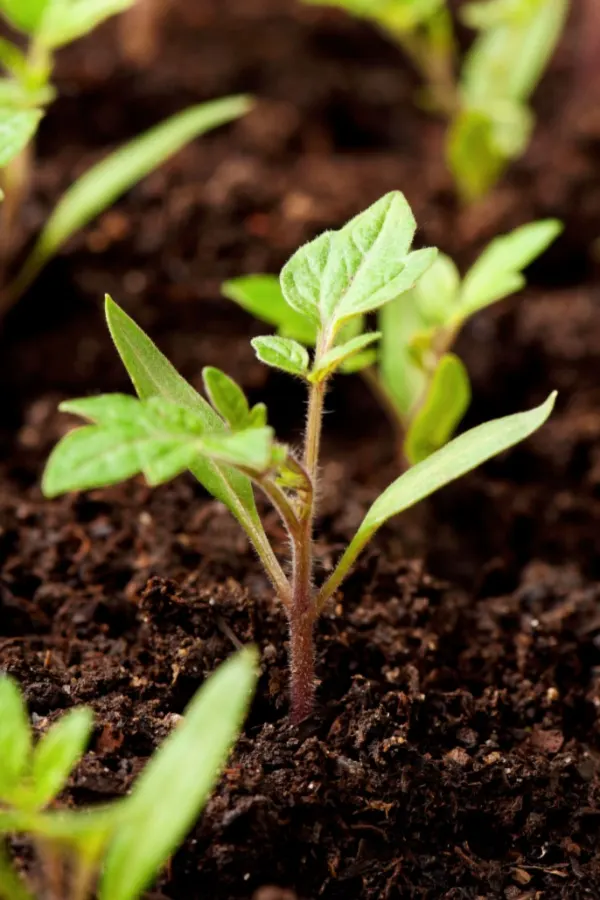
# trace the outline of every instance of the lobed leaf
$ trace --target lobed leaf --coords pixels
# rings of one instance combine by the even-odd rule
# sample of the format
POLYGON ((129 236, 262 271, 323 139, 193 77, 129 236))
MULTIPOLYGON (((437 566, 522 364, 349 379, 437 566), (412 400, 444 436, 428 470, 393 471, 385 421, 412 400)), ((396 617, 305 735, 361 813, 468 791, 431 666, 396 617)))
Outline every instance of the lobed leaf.
POLYGON ((67 190, 52 213, 38 240, 11 288, 11 297, 18 297, 69 238, 107 208, 119 197, 196 137, 214 128, 238 118, 250 109, 251 101, 246 96, 236 96, 192 107, 171 117, 118 149, 90 169, 67 190))
POLYGON ((428 386, 425 398, 411 420, 404 443, 404 454, 411 466, 419 463, 448 443, 467 410, 471 400, 470 382, 466 368, 456 355, 450 353, 444 355, 437 366, 428 386))
POLYGON ((0 109, 0 168, 4 167, 22 151, 32 139, 37 129, 42 114, 41 110, 33 109, 22 110, 5 107, 0 109))
POLYGON ((47 806, 63 788, 71 772, 83 755, 90 736, 93 723, 93 713, 89 708, 81 707, 68 712, 43 736, 36 746, 33 754, 31 775, 33 784, 31 796, 34 806, 40 808, 47 806))
POLYGON ((305 377, 309 369, 310 361, 308 353, 304 346, 292 339, 275 336, 254 337, 251 342, 259 360, 270 366, 300 377, 305 377))
POLYGON ((257 675, 257 656, 255 651, 246 649, 221 666, 197 692, 187 709, 183 721, 156 752, 135 784, 131 795, 125 802, 125 815, 109 848, 99 888, 99 900, 135 900, 149 885, 182 840, 205 804, 225 763, 231 747, 238 734, 253 692, 257 675))
POLYGON ((310 373, 309 378, 310 382, 319 382, 329 377, 333 372, 344 364, 347 364, 367 347, 380 339, 382 332, 373 332, 360 335, 343 344, 335 346, 324 355, 310 373))
POLYGON ((0 681, 0 800, 9 800, 12 792, 16 789, 29 767, 32 744, 32 737, 27 710, 19 686, 9 676, 1 676, 0 681))
POLYGON ((303 247, 288 261, 281 274, 281 284, 285 299, 293 308, 313 322, 331 339, 342 324, 353 317, 375 310, 410 288, 434 260, 436 252, 433 248, 409 253, 416 226, 410 207, 402 194, 397 191, 388 194, 336 232, 327 232, 303 247))

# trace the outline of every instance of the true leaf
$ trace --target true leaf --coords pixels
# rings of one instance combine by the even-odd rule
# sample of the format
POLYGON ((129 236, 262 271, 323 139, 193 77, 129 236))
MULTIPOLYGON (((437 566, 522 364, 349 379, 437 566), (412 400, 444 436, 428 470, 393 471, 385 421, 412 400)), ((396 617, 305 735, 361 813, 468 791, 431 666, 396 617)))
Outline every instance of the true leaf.
POLYGON ((337 232, 327 232, 297 251, 282 270, 281 283, 285 299, 292 307, 315 323, 331 338, 346 320, 376 309, 410 288, 433 261, 436 251, 432 249, 409 252, 416 226, 410 207, 402 194, 396 191, 388 194, 337 232))
POLYGON ((459 303, 462 316, 467 316, 521 288, 526 282, 521 272, 550 245, 562 231, 562 224, 556 220, 549 219, 525 225, 508 234, 495 239, 488 246, 465 276, 460 292, 459 303))
POLYGON ((443 326, 450 320, 455 311, 460 285, 460 274, 454 262, 446 255, 439 252, 434 262, 417 282, 411 292, 404 297, 403 309, 410 303, 416 303, 423 326, 443 326))
POLYGON ((408 419, 411 412, 422 396, 427 384, 427 376, 423 369, 417 365, 411 352, 411 343, 424 326, 414 289, 405 296, 393 301, 382 308, 377 315, 381 331, 379 376, 386 391, 397 410, 399 419, 405 423, 408 419))
POLYGON ((437 366, 428 386, 426 395, 420 407, 411 420, 404 443, 404 452, 409 464, 414 465, 420 462, 442 447, 449 441, 469 406, 471 398, 470 382, 465 366, 455 354, 445 354, 437 366))
POLYGON ((0 681, 0 799, 9 800, 12 792, 18 785, 29 765, 32 742, 28 714, 22 695, 16 683, 7 676, 1 676, 0 681))
POLYGON ((71 772, 84 753, 91 732, 93 721, 93 713, 89 708, 81 707, 66 713, 41 739, 36 746, 33 754, 31 775, 33 784, 32 791, 32 798, 36 807, 41 808, 51 802, 64 786, 71 772))
POLYGON ((272 275, 252 275, 230 280, 224 283, 221 289, 224 295, 238 304, 256 318, 277 328, 278 335, 291 338, 309 346, 315 344, 317 332, 315 324, 291 307, 285 300, 278 278, 272 275))
POLYGON ((22 151, 30 141, 34 135, 42 115, 41 111, 36 109, 22 110, 3 107, 0 111, 0 168, 4 167, 22 151))
POLYGON ((266 427, 252 428, 231 434, 219 435, 208 435, 203 441, 203 452, 207 453, 214 459, 260 473, 266 471, 269 467, 272 459, 273 437, 273 429, 266 427))
POLYGON ((339 373, 350 375, 361 371, 375 365, 378 359, 378 351, 375 349, 368 349, 352 356, 342 362, 339 368, 339 373))
POLYGON ((99 900, 133 900, 141 895, 182 840, 205 804, 225 763, 232 744, 237 736, 250 701, 256 680, 257 657, 254 651, 244 650, 219 668, 196 694, 185 712, 183 721, 167 739, 150 761, 134 786, 131 796, 125 802, 125 816, 109 848, 99 890, 99 900))
POLYGON ((472 108, 463 108, 452 122, 448 132, 446 148, 446 156, 448 165, 462 197, 471 202, 486 194, 497 180, 505 165, 505 157, 496 146, 493 139, 493 123, 487 113, 480 109, 472 108))
POLYGON ((10 289, 10 294, 13 300, 22 294, 46 264, 69 238, 112 204, 115 200, 197 136, 241 116, 251 108, 251 102, 246 96, 236 96, 195 106, 173 116, 115 151, 88 171, 67 190, 50 216, 35 246, 10 289))
POLYGON ((258 403, 250 410, 247 421, 247 427, 252 428, 260 428, 266 426, 267 422, 267 409, 264 403, 258 403))
POLYGON ((300 377, 304 377, 308 370, 310 363, 308 352, 300 343, 289 338, 273 336, 254 337, 251 342, 258 358, 264 363, 270 366, 300 377))
POLYGON ((348 362, 367 347, 373 343, 379 340, 381 336, 381 332, 374 332, 360 335, 345 343, 334 347, 324 355, 310 373, 309 378, 310 382, 318 382, 324 380, 339 367, 343 364, 348 362))
POLYGON ((232 429, 238 429, 247 427, 250 413, 248 402, 242 389, 227 375, 220 369, 213 367, 204 367, 203 372, 203 379, 206 392, 215 410, 222 416, 232 429))

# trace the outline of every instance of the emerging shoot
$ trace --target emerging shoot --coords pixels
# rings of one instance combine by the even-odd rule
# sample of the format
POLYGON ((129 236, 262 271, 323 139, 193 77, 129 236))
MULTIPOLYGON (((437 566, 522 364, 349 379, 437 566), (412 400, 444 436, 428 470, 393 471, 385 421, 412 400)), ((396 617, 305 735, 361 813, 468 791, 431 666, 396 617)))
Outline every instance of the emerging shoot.
POLYGON ((84 418, 90 423, 69 433, 52 452, 42 481, 46 496, 112 484, 142 472, 150 485, 158 485, 189 469, 208 491, 228 507, 246 533, 261 560, 288 617, 290 644, 291 715, 295 723, 312 713, 315 698, 314 629, 318 615, 349 572, 363 548, 386 521, 483 462, 529 436, 546 421, 554 403, 554 394, 541 407, 489 422, 462 435, 394 481, 374 503, 333 572, 323 584, 316 584, 313 533, 318 512, 320 439, 327 387, 335 372, 369 354, 379 334, 361 334, 363 318, 410 291, 437 258, 435 249, 411 250, 416 224, 403 194, 393 191, 338 231, 327 232, 297 251, 281 272, 282 297, 289 314, 286 335, 254 338, 253 345, 259 359, 304 381, 309 397, 303 446, 298 451, 277 441, 263 405, 250 407, 240 388, 224 373, 211 367, 203 373, 210 404, 183 380, 145 334, 112 300, 107 299, 107 320, 113 339, 140 398, 121 395, 97 396, 65 403, 61 408, 84 418), (258 516, 252 487, 263 492, 279 514, 289 536, 291 552, 289 576, 277 558, 258 516), (314 351, 310 354, 299 335, 314 336, 314 351))

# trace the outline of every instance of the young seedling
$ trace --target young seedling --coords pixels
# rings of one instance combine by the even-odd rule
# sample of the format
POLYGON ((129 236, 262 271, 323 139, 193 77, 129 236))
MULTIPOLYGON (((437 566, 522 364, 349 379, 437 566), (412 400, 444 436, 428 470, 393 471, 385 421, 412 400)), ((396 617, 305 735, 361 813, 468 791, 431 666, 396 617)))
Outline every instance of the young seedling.
POLYGON ((372 21, 401 46, 423 78, 426 88, 425 105, 445 117, 449 124, 446 149, 446 158, 461 197, 468 202, 477 200, 491 189, 509 163, 522 155, 530 141, 534 120, 529 101, 553 54, 564 26, 569 7, 568 0, 486 0, 464 4, 460 15, 465 25, 478 33, 461 61, 457 52, 453 24, 447 0, 303 0, 308 4, 338 6, 352 14, 372 21))
MULTIPOLYGON (((17 44, 0 37, 0 64, 7 74, 0 79, 0 171, 0 178, 4 199, 0 212, 0 281, 4 281, 14 248, 15 225, 29 190, 34 159, 33 142, 39 123, 56 93, 51 82, 54 58, 57 50, 84 35, 109 16, 132 8, 136 0, 0 0, 0 13, 9 25, 26 36, 29 45, 24 53, 17 44)), ((20 296, 50 259, 70 236, 109 206, 120 196, 194 138, 247 112, 250 107, 249 98, 237 96, 193 107, 172 117, 119 149, 90 170, 65 193, 44 229, 28 259, 12 284, 0 284, 0 318, 20 296)))
POLYGON ((256 651, 247 648, 220 667, 196 693, 178 726, 153 755, 128 797, 101 808, 62 811, 55 809, 55 801, 85 751, 92 731, 93 715, 89 708, 77 708, 61 717, 35 744, 24 701, 16 684, 5 675, 0 680, 0 900, 31 900, 52 897, 58 900, 88 900, 92 895, 99 900, 136 900, 150 884, 183 839, 209 798, 243 722, 256 683, 256 651), (15 872, 2 839, 14 833, 26 834, 34 843, 41 869, 36 892, 15 872))
POLYGON ((280 274, 284 302, 290 307, 289 330, 296 335, 299 324, 317 337, 313 356, 295 337, 277 335, 253 338, 252 343, 259 359, 302 380, 308 388, 308 409, 303 446, 300 453, 276 440, 263 404, 251 408, 241 388, 219 369, 204 369, 204 381, 210 404, 182 379, 145 334, 112 300, 107 299, 107 319, 112 336, 140 399, 117 394, 64 402, 60 408, 92 423, 71 432, 56 446, 47 464, 42 487, 46 496, 109 485, 142 472, 150 485, 158 485, 189 469, 208 491, 227 506, 248 535, 287 613, 289 622, 292 720, 298 722, 310 714, 314 703, 314 627, 318 615, 349 572, 363 548, 386 521, 493 456, 527 437, 547 419, 555 400, 553 395, 539 408, 486 423, 462 435, 395 480, 373 504, 341 559, 325 582, 316 586, 313 535, 319 492, 319 456, 323 411, 329 380, 341 366, 355 360, 380 337, 377 333, 347 336, 358 321, 411 289, 436 258, 435 249, 410 250, 416 224, 403 194, 393 191, 338 231, 324 233, 293 256, 280 274), (262 491, 279 513, 290 537, 291 569, 289 578, 277 559, 260 520, 253 493, 253 484, 262 491))
MULTIPOLYGON (((475 313, 523 288, 525 284, 523 270, 545 251, 563 228, 557 220, 546 220, 521 227, 492 241, 462 279, 454 262, 440 252, 412 289, 381 307, 378 313, 379 345, 366 347, 343 362, 339 370, 347 374, 360 372, 390 419, 396 433, 399 461, 403 467, 420 462, 451 439, 470 403, 471 390, 468 372, 452 347, 465 322, 475 313)), ((230 280, 222 286, 223 293, 257 318, 275 327, 279 335, 313 346, 316 341, 316 327, 311 327, 288 306, 277 276, 256 275, 230 280)), ((353 338, 363 330, 364 321, 358 316, 353 324, 353 338)))

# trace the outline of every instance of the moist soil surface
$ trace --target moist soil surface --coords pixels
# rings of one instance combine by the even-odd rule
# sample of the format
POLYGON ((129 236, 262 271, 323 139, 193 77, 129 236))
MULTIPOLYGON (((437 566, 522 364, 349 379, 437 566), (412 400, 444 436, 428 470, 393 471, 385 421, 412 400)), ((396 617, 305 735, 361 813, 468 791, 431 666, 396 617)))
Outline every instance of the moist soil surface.
MULTIPOLYGON (((270 900, 439 898, 579 898, 600 896, 599 824, 600 568, 597 525, 600 508, 600 288, 592 243, 600 234, 599 97, 579 51, 585 27, 579 6, 535 101, 539 124, 531 147, 490 198, 469 211, 458 208, 440 158, 443 128, 413 104, 417 80, 395 49, 369 27, 332 12, 272 0, 172 2, 154 64, 140 69, 121 57, 114 23, 59 56, 59 97, 42 126, 35 184, 19 238, 26 247, 61 191, 104 151, 185 104, 243 90, 260 98, 248 118, 194 143, 73 240, 4 323, 0 344, 2 397, 0 485, 0 666, 20 680, 39 731, 74 704, 91 704, 97 720, 90 751, 71 779, 63 801, 76 807, 122 796, 208 674, 240 644, 254 641, 261 650, 262 676, 245 731, 203 816, 156 886, 154 895, 179 900, 270 900), (48 502, 39 494, 39 478, 48 450, 71 423, 55 409, 63 397, 130 388, 102 321, 101 296, 111 291, 197 387, 205 364, 221 365, 270 406, 272 421, 290 441, 297 440, 304 402, 300 388, 258 366, 247 341, 261 327, 218 295, 222 279, 247 272, 276 271, 298 243, 344 220, 393 187, 405 190, 420 225, 419 244, 437 244, 465 267, 489 237, 539 216, 556 215, 565 221, 565 234, 530 273, 529 290, 480 315, 466 328, 458 347, 472 374, 475 399, 466 424, 534 405, 555 387, 561 392, 556 413, 541 433, 383 530, 318 625, 318 709, 299 729, 287 724, 286 622, 246 541, 225 510, 188 477, 153 491, 140 482, 48 502)), ((359 378, 344 378, 329 394, 317 555, 325 575, 374 497, 396 474, 391 430, 359 378)), ((279 550, 286 551, 278 519, 266 511, 267 528, 279 550)))

